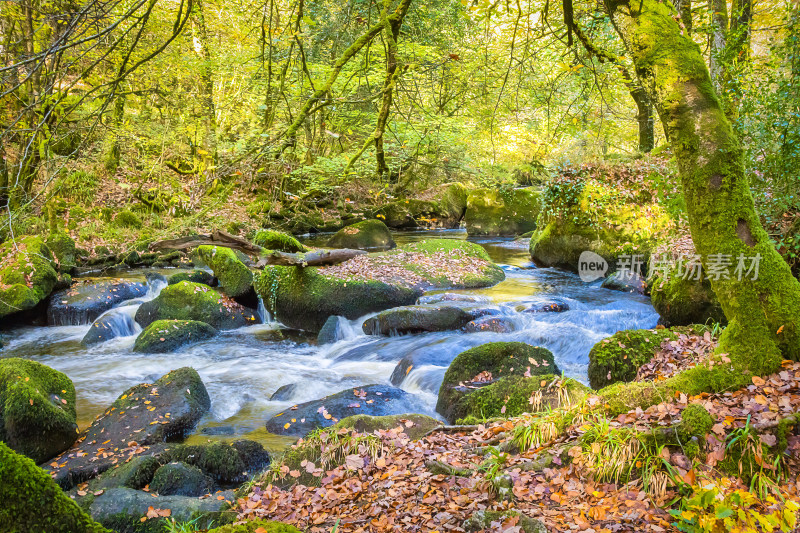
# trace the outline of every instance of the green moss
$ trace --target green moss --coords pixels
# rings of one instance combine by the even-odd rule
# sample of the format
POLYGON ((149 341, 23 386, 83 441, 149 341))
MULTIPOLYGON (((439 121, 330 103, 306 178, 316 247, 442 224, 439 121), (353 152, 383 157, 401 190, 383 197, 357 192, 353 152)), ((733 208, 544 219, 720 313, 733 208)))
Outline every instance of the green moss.
POLYGON ((8 241, 0 245, 0 318, 21 311, 31 309, 50 294, 58 280, 58 276, 52 264, 52 254, 40 237, 27 236, 19 238, 14 241, 8 241))
POLYGON ((75 402, 75 389, 70 379, 62 373, 36 362, 17 358, 0 359, 0 439, 17 452, 27 455, 38 463, 46 461, 69 447, 77 438, 75 402))
POLYGON ((699 457, 700 453, 700 443, 696 440, 690 440, 682 445, 682 449, 687 458, 693 460, 699 457))
POLYGON ((666 326, 677 326, 701 323, 705 323, 711 320, 723 324, 727 322, 719 301, 712 290, 709 280, 705 279, 701 281, 684 279, 674 272, 666 279, 660 276, 653 279, 651 285, 651 299, 654 307, 661 317, 666 326))
POLYGON ((135 489, 141 489, 150 483, 155 473, 161 466, 160 460, 153 456, 136 456, 128 462, 116 465, 91 482, 89 487, 91 492, 103 489, 118 487, 125 487, 135 489))
POLYGON ((100 525, 96 523, 71 500, 45 472, 29 459, 10 450, 5 443, 0 442, 0 498, 3 502, 0 506, 0 523, 4 530, 17 532, 78 533, 111 533, 100 525))
POLYGON ((372 219, 359 222, 341 229, 328 240, 327 246, 334 248, 345 248, 369 250, 384 250, 392 248, 396 246, 388 227, 381 220, 372 219))
POLYGON ((673 340, 678 337, 668 329, 660 330, 624 330, 616 333, 610 337, 602 340, 593 347, 589 354, 588 374, 591 387, 595 389, 600 389, 619 381, 628 382, 634 379, 640 367, 650 361, 665 340, 673 340))
POLYGON ((214 276, 205 270, 193 270, 188 272, 179 272, 168 277, 168 284, 171 285, 184 281, 188 281, 205 285, 211 285, 214 276))
POLYGON ((150 484, 150 489, 161 495, 170 495, 201 496, 205 494, 209 494, 212 490, 212 480, 204 474, 202 470, 197 467, 177 462, 179 463, 169 463, 161 467, 156 471, 150 484))
POLYGON ((169 353, 187 344, 194 343, 214 337, 217 333, 215 329, 204 322, 187 320, 157 320, 145 328, 136 339, 133 350, 137 352, 152 353, 169 353))
POLYGON ((257 530, 261 533, 261 529, 265 533, 302 533, 298 529, 290 525, 277 522, 262 520, 257 520, 243 524, 223 526, 209 531, 208 533, 253 533, 257 530))
POLYGON ((46 243, 48 248, 54 255, 56 259, 59 272, 70 273, 76 266, 77 248, 74 242, 67 233, 59 232, 48 236, 46 243))
POLYGON ((220 282, 223 292, 232 297, 243 296, 251 290, 253 282, 253 275, 250 269, 240 260, 232 249, 218 246, 202 245, 197 248, 197 254, 212 270, 220 282))
POLYGON ((269 250, 276 250, 289 253, 298 253, 307 252, 309 249, 292 236, 273 230, 260 229, 256 233, 252 240, 253 244, 269 250))
POLYGON ((511 510, 507 511, 500 511, 482 510, 476 512, 468 519, 464 522, 464 530, 467 532, 475 532, 489 530, 493 530, 493 524, 502 523, 512 518, 517 518, 516 524, 517 530, 523 533, 547 533, 548 529, 544 524, 537 520, 528 517, 516 511, 511 510))
POLYGON ((467 208, 469 191, 466 186, 461 183, 452 183, 445 188, 441 196, 439 201, 441 216, 456 222, 460 221, 464 216, 467 208))
POLYGON ((693 437, 702 438, 710 432, 714 424, 714 420, 706 409, 701 404, 690 404, 681 412, 681 422, 678 429, 679 434, 683 440, 688 441, 693 437))
POLYGON ((352 429, 360 433, 371 434, 379 430, 387 430, 402 427, 405 434, 413 440, 420 438, 426 434, 432 429, 441 425, 440 421, 425 415, 408 413, 410 414, 406 414, 379 416, 357 415, 346 417, 333 426, 332 430, 337 430, 343 428, 352 429))
POLYGON ((211 475, 216 482, 226 485, 240 483, 246 480, 246 476, 242 473, 248 470, 237 448, 228 443, 222 442, 215 442, 208 445, 178 445, 168 451, 161 459, 167 462, 180 462, 197 467, 207 474, 211 475))
POLYGON ((119 227, 139 229, 143 226, 142 222, 138 215, 129 210, 121 210, 114 218, 114 223, 119 227))
POLYGON ((537 217, 540 209, 540 198, 539 193, 532 189, 480 189, 469 192, 465 217, 468 235, 519 235, 535 229, 537 217))

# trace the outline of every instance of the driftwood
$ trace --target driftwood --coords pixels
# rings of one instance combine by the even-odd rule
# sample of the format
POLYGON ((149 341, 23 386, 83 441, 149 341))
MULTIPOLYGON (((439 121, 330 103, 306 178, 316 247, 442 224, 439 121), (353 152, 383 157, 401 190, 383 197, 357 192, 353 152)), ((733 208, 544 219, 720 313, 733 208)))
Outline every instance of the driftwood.
POLYGON ((153 251, 179 250, 184 251, 203 245, 217 245, 237 249, 248 254, 257 255, 261 252, 262 248, 242 238, 234 236, 224 231, 216 231, 209 235, 195 235, 160 241, 150 244, 149 249, 153 251))
POLYGON ((287 253, 278 251, 274 251, 260 259, 255 267, 262 268, 268 265, 291 266, 320 266, 333 265, 344 262, 357 256, 367 254, 364 250, 344 249, 335 249, 331 250, 321 250, 304 253, 287 253))

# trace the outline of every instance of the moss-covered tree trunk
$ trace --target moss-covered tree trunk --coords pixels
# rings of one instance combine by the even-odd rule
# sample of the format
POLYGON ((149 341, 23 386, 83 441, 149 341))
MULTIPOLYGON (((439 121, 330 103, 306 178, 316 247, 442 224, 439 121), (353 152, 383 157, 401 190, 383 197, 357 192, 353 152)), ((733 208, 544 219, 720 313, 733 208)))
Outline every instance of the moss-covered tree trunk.
POLYGON ((200 0, 195 0, 195 8, 193 30, 194 51, 202 61, 200 80, 200 94, 203 122, 203 133, 201 141, 203 149, 208 152, 212 160, 216 160, 217 152, 216 127, 216 111, 213 90, 214 83, 211 53, 209 47, 209 39, 203 5, 200 0))
POLYGON ((666 130, 679 165, 683 193, 685 197, 692 236, 705 267, 725 257, 732 261, 730 278, 711 279, 712 288, 718 296, 729 323, 720 339, 719 352, 727 353, 731 359, 725 379, 775 371, 783 357, 800 361, 800 285, 773 246, 756 213, 744 169, 742 149, 720 104, 700 50, 676 21, 677 13, 672 5, 654 0, 638 0, 628 3, 605 0, 607 9, 616 29, 625 42, 644 87, 650 94, 666 130), (757 279, 751 274, 738 279, 733 270, 740 256, 747 258, 759 258, 757 279))

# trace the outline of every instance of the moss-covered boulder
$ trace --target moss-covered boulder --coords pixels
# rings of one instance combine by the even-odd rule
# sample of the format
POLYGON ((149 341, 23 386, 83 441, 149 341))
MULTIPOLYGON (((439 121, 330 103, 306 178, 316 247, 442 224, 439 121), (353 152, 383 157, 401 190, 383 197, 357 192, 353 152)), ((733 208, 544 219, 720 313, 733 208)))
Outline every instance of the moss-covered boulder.
POLYGON ((114 216, 114 224, 120 227, 127 228, 140 229, 143 225, 140 217, 131 211, 126 209, 121 211, 114 216))
POLYGON ((467 201, 465 219, 468 235, 519 235, 530 231, 536 228, 536 222, 540 207, 539 193, 532 189, 478 189, 470 192, 467 201))
POLYGON ((185 345, 196 343, 214 337, 218 331, 204 322, 189 320, 157 320, 145 328, 136 339, 133 350, 137 352, 150 353, 167 353, 172 352, 185 345))
POLYGON ((183 367, 166 374, 153 383, 139 384, 127 390, 81 434, 78 443, 46 466, 58 483, 65 489, 98 476, 116 464, 142 452, 141 447, 157 445, 170 441, 182 440, 195 427, 201 416, 210 409, 210 400, 208 393, 200 377, 193 368, 183 367), (115 453, 108 453, 109 450, 119 450, 115 453))
POLYGON ((301 531, 291 525, 267 520, 256 520, 242 524, 224 526, 210 530, 208 533, 297 533, 301 533, 301 531))
POLYGON ((7 241, 0 245, 0 318, 22 311, 31 309, 50 294, 58 280, 58 275, 53 265, 51 252, 40 237, 28 236, 7 241))
POLYGON ((482 510, 476 512, 472 515, 464 522, 463 527, 464 531, 469 532, 476 532, 494 529, 494 524, 500 524, 500 530, 506 530, 503 525, 507 524, 515 531, 519 531, 522 533, 548 533, 548 529, 541 521, 531 518, 516 511, 498 511, 482 510))
POLYGON ((450 422, 468 415, 466 408, 471 407, 464 402, 465 398, 505 377, 514 376, 518 377, 557 374, 559 371, 549 350, 520 342, 496 342, 481 345, 462 352, 453 360, 445 374, 440 388, 436 410, 450 422))
POLYGON ((111 533, 106 529, 95 522, 69 498, 49 476, 30 459, 13 451, 4 443, 0 442, 0 498, 3 502, 0 506, 0 527, 3 531, 25 533, 41 532, 54 533, 111 533))
POLYGON ((148 289, 148 284, 134 279, 112 278, 85 278, 78 281, 68 289, 54 292, 47 305, 47 315, 48 325, 60 326, 89 324, 108 310, 127 300, 138 298, 145 296, 148 289))
POLYGON ((201 496, 212 492, 213 481, 200 468, 180 462, 172 462, 160 467, 154 474, 149 486, 150 490, 160 495, 201 496))
POLYGON ((629 382, 634 380, 640 367, 650 361, 660 348, 664 341, 677 339, 677 335, 667 329, 657 329, 655 330, 623 330, 597 343, 590 351, 589 358, 588 374, 591 387, 595 389, 599 389, 617 382, 629 382))
POLYGON ((170 275, 167 279, 167 283, 171 285, 186 281, 212 286, 214 281, 214 275, 204 270, 195 269, 195 270, 180 272, 170 275))
POLYGON ((408 229, 435 225, 434 221, 439 216, 440 208, 438 202, 413 199, 402 199, 382 206, 373 212, 373 216, 383 222, 387 227, 397 229, 408 229))
POLYGON ((473 319, 472 315, 460 307, 454 306, 415 305, 386 310, 365 321, 361 329, 367 334, 377 334, 384 335, 455 330, 462 328, 473 319))
POLYGON ((62 273, 72 273, 76 266, 77 262, 77 248, 73 239, 66 232, 59 232, 51 234, 47 237, 46 244, 55 257, 57 270, 62 273))
POLYGON ((75 401, 75 390, 72 382, 66 375, 42 364, 33 361, 16 358, 0 359, 0 439, 14 450, 31 458, 38 463, 48 460, 71 446, 77 437, 75 401))
POLYGON ((91 516, 94 520, 118 533, 163 533, 168 522, 192 522, 192 526, 198 529, 207 529, 213 525, 235 521, 236 513, 229 508, 236 499, 232 491, 221 492, 204 499, 186 496, 156 496, 152 493, 125 488, 115 488, 107 490, 93 500, 89 508, 91 516), (162 511, 160 515, 156 510, 162 511), (147 512, 152 509, 151 514, 147 512))
POLYGON ((343 419, 333 426, 333 430, 344 428, 355 430, 360 433, 369 434, 383 430, 399 429, 411 439, 415 440, 423 437, 433 429, 442 425, 442 422, 426 415, 411 413, 381 416, 372 416, 360 414, 348 417, 343 419))
POLYGON ((258 319, 253 311, 241 305, 229 298, 205 285, 184 281, 176 284, 167 286, 155 299, 142 304, 136 312, 135 319, 142 327, 146 327, 157 320, 191 320, 204 322, 219 330, 233 329, 257 323, 258 319))
POLYGON ((290 253, 301 253, 309 251, 307 247, 303 245, 294 237, 278 231, 264 229, 260 229, 255 234, 252 240, 253 244, 269 250, 275 250, 290 253))
POLYGON ((726 323, 726 319, 719 302, 711 287, 710 281, 706 279, 701 281, 685 279, 673 273, 666 278, 659 276, 654 279, 651 284, 651 299, 653 306, 661 317, 661 323, 666 326, 684 326, 692 324, 705 324, 710 320, 715 322, 726 323))
POLYGON ((316 268, 268 266, 256 277, 255 284, 256 290, 270 313, 286 326, 316 333, 320 330, 330 316, 337 315, 351 320, 369 313, 399 306, 412 304, 421 294, 420 290, 390 284, 372 280, 365 281, 344 279, 320 274, 316 268))
POLYGON ((537 223, 538 227, 530 242, 530 251, 533 262, 539 267, 559 267, 577 272, 580 255, 585 251, 594 252, 614 266, 621 255, 642 255, 645 263, 656 244, 657 239, 666 232, 671 221, 660 205, 632 202, 619 191, 592 180, 580 181, 564 181, 551 184, 543 195, 542 209, 537 223))
POLYGON ((441 186, 441 195, 439 196, 440 216, 443 218, 445 227, 457 227, 465 215, 467 209, 469 192, 466 186, 461 183, 452 183, 441 186))
POLYGON ((232 249, 223 247, 207 245, 202 245, 197 248, 197 253, 201 260, 213 271, 215 276, 219 281, 223 292, 230 297, 244 296, 252 290, 253 276, 252 272, 238 257, 232 249))
POLYGON ((230 443, 224 442, 216 442, 205 445, 175 445, 159 458, 164 462, 173 462, 184 463, 198 468, 205 474, 211 477, 215 483, 227 488, 240 484, 269 466, 271 458, 269 454, 262 445, 254 441, 242 439, 230 443))
POLYGON ((116 488, 123 487, 135 489, 141 489, 147 486, 152 480, 155 473, 163 465, 155 455, 138 455, 121 464, 117 464, 89 483, 88 492, 94 492, 111 488, 116 488))
POLYGON ((386 224, 379 220, 373 219, 363 221, 341 229, 328 240, 327 246, 333 248, 344 248, 368 250, 387 250, 395 247, 396 245, 386 224))

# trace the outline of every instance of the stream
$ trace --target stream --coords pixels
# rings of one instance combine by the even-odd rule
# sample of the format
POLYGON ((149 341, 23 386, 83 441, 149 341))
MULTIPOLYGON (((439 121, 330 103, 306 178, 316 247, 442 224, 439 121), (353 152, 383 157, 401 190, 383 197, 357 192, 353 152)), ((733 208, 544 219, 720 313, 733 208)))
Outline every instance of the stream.
MULTIPOLYGON (((84 428, 131 385, 153 381, 172 369, 190 365, 199 372, 210 394, 212 406, 189 441, 201 441, 245 437, 260 441, 269 449, 280 449, 297 439, 269 435, 263 425, 269 417, 297 403, 312 400, 349 388, 375 383, 391 383, 418 396, 420 411, 435 417, 436 394, 448 365, 460 352, 482 343, 498 341, 520 341, 549 348, 564 374, 587 383, 588 352, 595 343, 619 330, 656 327, 658 317, 647 297, 603 289, 599 282, 583 283, 577 275, 554 269, 538 269, 530 261, 527 240, 496 238, 474 238, 506 272, 506 280, 488 289, 436 292, 457 292, 476 296, 514 326, 509 333, 455 331, 386 337, 364 335, 360 325, 367 317, 339 323, 339 342, 317 347, 315 339, 296 332, 281 331, 280 323, 270 322, 225 332, 214 338, 167 354, 142 354, 132 352, 135 337, 142 329, 131 320, 141 302, 155 297, 165 284, 150 281, 148 295, 122 304, 106 312, 122 337, 89 347, 80 344, 91 323, 45 327, 21 327, 2 332, 6 346, 0 353, 0 357, 23 357, 33 359, 65 373, 75 383, 79 427, 84 428), (527 313, 517 310, 527 305, 547 302, 555 298, 568 304, 570 310, 559 313, 527 313), (270 396, 282 385, 297 384, 286 401, 270 401, 270 396)), ((466 239, 464 230, 444 230, 394 233, 398 245, 433 237, 466 239)), ((307 244, 322 244, 323 236, 307 237, 307 244)), ((144 280, 144 274, 136 271, 121 275, 144 280)))

